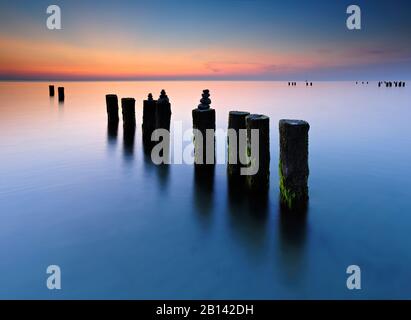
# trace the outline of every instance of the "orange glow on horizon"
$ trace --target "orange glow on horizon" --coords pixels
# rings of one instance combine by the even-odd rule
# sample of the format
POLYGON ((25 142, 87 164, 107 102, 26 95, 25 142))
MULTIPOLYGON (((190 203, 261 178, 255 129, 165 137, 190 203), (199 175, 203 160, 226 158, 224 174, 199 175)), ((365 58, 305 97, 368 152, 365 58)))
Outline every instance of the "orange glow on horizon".
MULTIPOLYGON (((0 34, 0 74, 20 76, 45 77, 97 77, 101 78, 166 77, 239 76, 246 75, 284 75, 295 72, 330 66, 338 66, 342 64, 341 57, 329 55, 326 59, 318 54, 281 52, 259 51, 248 47, 234 48, 223 48, 211 47, 195 51, 176 48, 169 49, 155 48, 122 46, 118 43, 113 47, 91 46, 89 47, 65 43, 57 40, 52 41, 45 39, 27 39, 11 38, 0 34)), ((353 58, 345 57, 345 62, 349 61, 353 58)))

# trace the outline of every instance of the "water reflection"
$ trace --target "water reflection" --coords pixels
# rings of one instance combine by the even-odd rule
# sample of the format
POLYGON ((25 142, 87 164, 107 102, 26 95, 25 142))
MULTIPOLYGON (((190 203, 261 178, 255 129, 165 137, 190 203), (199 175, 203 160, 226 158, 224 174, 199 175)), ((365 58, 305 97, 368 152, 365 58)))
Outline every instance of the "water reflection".
POLYGON ((134 148, 135 136, 136 126, 134 125, 124 125, 123 128, 123 151, 124 159, 128 161, 133 160, 134 156, 134 148))
POLYGON ((304 279, 305 270, 306 268, 305 251, 307 235, 308 205, 298 210, 290 210, 282 205, 279 198, 279 219, 278 223, 279 231, 279 251, 280 257, 279 261, 281 262, 283 276, 286 281, 295 284, 304 279))
POLYGON ((242 248, 249 248, 251 253, 254 255, 264 251, 265 246, 263 245, 267 235, 267 218, 269 214, 269 208, 268 204, 269 200, 268 192, 258 194, 250 194, 246 187, 246 176, 233 176, 227 175, 227 203, 230 226, 230 228, 233 233, 242 243, 242 248))
POLYGON ((118 132, 119 123, 118 121, 116 122, 108 122, 107 129, 107 141, 109 146, 115 146, 117 142, 118 132))
POLYGON ((194 202, 195 206, 200 214, 205 217, 208 217, 213 210, 214 202, 214 191, 215 169, 215 165, 203 165, 199 166, 194 166, 194 202))
MULTIPOLYGON (((165 191, 167 188, 170 176, 170 165, 166 163, 158 164, 158 165, 153 162, 151 155, 153 148, 155 145, 154 143, 146 144, 143 143, 143 149, 144 169, 150 172, 155 169, 158 179, 161 191, 165 191)), ((169 159, 170 141, 169 139, 161 142, 165 148, 166 154, 162 153, 161 151, 161 155, 165 157, 165 159, 169 159), (168 146, 166 145, 168 142, 168 146)))

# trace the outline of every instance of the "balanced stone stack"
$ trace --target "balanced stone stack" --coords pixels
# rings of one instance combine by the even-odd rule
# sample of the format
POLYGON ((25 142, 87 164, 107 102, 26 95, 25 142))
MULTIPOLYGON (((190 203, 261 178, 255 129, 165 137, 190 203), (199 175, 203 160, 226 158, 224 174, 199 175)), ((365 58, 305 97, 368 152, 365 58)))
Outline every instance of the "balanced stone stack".
POLYGON ((165 129, 169 131, 170 130, 171 110, 171 105, 169 101, 169 99, 164 89, 161 92, 159 99, 157 100, 156 115, 156 129, 165 129))
POLYGON ((306 209, 309 197, 308 190, 308 179, 309 175, 308 156, 308 134, 310 127, 306 121, 298 120, 280 120, 279 124, 280 144, 279 176, 280 178, 280 198, 282 207, 292 211, 297 211, 301 209, 306 209))
POLYGON ((249 158, 251 156, 248 168, 251 174, 247 174, 247 185, 251 192, 256 193, 260 193, 268 190, 269 186, 270 166, 270 150, 269 127, 269 117, 257 114, 251 114, 246 117, 247 139, 247 151, 249 158), (253 154, 253 146, 256 142, 253 138, 253 129, 258 135, 258 154, 253 154))
POLYGON ((55 96, 55 92, 54 85, 49 85, 49 95, 50 97, 54 97, 55 96))
POLYGON ((203 91, 202 98, 197 108, 192 111, 194 135, 194 146, 195 166, 200 166, 204 168, 208 165, 215 165, 215 135, 216 123, 215 110, 209 107, 211 103, 209 91, 207 89, 203 91))
POLYGON ((61 102, 63 102, 65 99, 64 87, 58 87, 58 100, 61 102))
POLYGON ((229 176, 235 177, 239 177, 241 174, 241 168, 243 168, 247 165, 244 160, 242 162, 242 158, 246 160, 247 146, 246 123, 246 117, 250 115, 250 112, 234 111, 229 111, 228 130, 228 164, 227 168, 229 176))
POLYGON ((157 101, 153 99, 153 97, 151 93, 148 96, 147 100, 143 100, 143 121, 142 125, 143 145, 146 147, 152 146, 153 144, 151 139, 153 131, 155 130, 156 126, 156 115, 157 101))
POLYGON ((106 95, 106 106, 108 118, 108 122, 111 123, 117 123, 119 122, 118 107, 118 99, 117 95, 113 94, 110 94, 106 95))

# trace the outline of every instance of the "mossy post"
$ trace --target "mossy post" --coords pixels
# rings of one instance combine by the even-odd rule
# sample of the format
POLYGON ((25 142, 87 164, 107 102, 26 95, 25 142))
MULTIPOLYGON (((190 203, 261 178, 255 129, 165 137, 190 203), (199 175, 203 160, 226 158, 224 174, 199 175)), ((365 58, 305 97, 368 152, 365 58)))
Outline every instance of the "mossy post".
POLYGON ((165 129, 169 131, 170 130, 171 110, 171 105, 169 101, 169 99, 164 89, 161 92, 159 99, 157 100, 156 115, 156 129, 165 129))
POLYGON ((108 118, 108 122, 111 123, 117 123, 119 122, 118 107, 118 99, 117 95, 112 94, 108 94, 107 96, 106 94, 106 107, 108 118))
MULTIPOLYGON (((240 148, 240 130, 246 130, 246 117, 251 114, 249 112, 235 111, 229 111, 228 130, 228 162, 227 169, 229 176, 240 176, 240 168, 246 166, 245 162, 242 164, 240 160, 240 153, 243 150, 248 150, 246 145, 240 148), (230 135, 235 133, 235 137, 230 135), (234 139, 234 141, 231 140, 234 139)), ((243 142, 246 144, 246 141, 243 142)))
POLYGON ((157 101, 152 99, 154 98, 153 97, 151 93, 148 96, 147 100, 143 100, 143 120, 142 127, 143 143, 145 147, 148 147, 153 145, 151 138, 152 134, 156 127, 156 113, 157 101))
POLYGON ((135 127, 136 122, 135 117, 135 99, 133 98, 122 98, 121 101, 122 108, 123 124, 126 127, 135 127))
POLYGON ((55 95, 55 90, 54 85, 49 85, 49 95, 50 97, 54 97, 55 95))
POLYGON ((308 135, 310 126, 306 121, 300 120, 283 120, 279 120, 279 129, 280 157, 279 161, 280 195, 281 205, 285 208, 292 211, 306 208, 308 203, 309 194, 308 193, 308 179, 309 175, 308 154, 308 148, 309 142, 308 135))
POLYGON ((65 99, 64 87, 58 87, 58 100, 61 102, 63 102, 65 99))
POLYGON ((215 137, 216 121, 215 110, 209 107, 211 103, 209 90, 207 90, 203 90, 202 98, 197 108, 192 110, 192 114, 194 134, 194 148, 195 164, 196 168, 204 169, 215 164, 215 137))
POLYGON ((256 194, 267 191, 269 188, 270 166, 270 149, 269 126, 269 117, 257 114, 251 114, 246 117, 247 139, 247 153, 250 158, 249 169, 250 171, 255 173, 247 175, 247 185, 250 191, 256 194), (253 130, 257 130, 258 136, 258 155, 253 154, 253 148, 252 144, 256 144, 253 138, 253 130))

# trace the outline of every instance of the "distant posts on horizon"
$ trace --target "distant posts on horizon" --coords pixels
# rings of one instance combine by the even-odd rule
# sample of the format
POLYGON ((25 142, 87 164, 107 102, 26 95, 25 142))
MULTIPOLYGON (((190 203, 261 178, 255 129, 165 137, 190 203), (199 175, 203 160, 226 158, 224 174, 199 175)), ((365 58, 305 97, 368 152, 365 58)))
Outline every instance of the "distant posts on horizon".
POLYGON ((163 89, 157 101, 156 116, 156 129, 165 129, 169 131, 170 130, 171 112, 171 105, 169 101, 169 99, 164 89, 163 89))
POLYGON ((205 89, 202 94, 202 98, 197 108, 192 110, 192 114, 194 137, 194 163, 196 168, 214 168, 215 160, 215 139, 216 119, 215 110, 209 107, 211 103, 209 90, 205 89))
POLYGON ((154 100, 152 95, 150 92, 147 99, 143 101, 143 118, 142 129, 143 143, 144 147, 149 147, 153 145, 152 141, 151 140, 152 134, 156 128, 156 116, 157 100, 154 100))
POLYGON ((228 138, 227 142, 228 148, 228 160, 227 170, 229 177, 236 178, 240 179, 241 175, 241 168, 247 165, 241 162, 240 155, 243 154, 245 155, 247 151, 247 137, 245 133, 246 131, 246 117, 250 115, 250 112, 236 111, 229 111, 228 128, 228 138), (240 139, 240 134, 244 135, 244 139, 240 139))
POLYGON ((49 95, 50 97, 54 97, 55 95, 55 90, 54 85, 49 85, 49 95))
POLYGON ((258 114, 251 114, 246 117, 247 141, 247 154, 250 158, 253 154, 252 149, 252 144, 255 144, 253 134, 253 130, 258 130, 258 154, 257 158, 251 158, 247 168, 252 172, 256 172, 255 174, 247 175, 247 184, 248 188, 252 194, 261 194, 269 190, 270 168, 270 147, 269 124, 269 117, 258 114))
POLYGON ((58 98, 59 102, 63 102, 65 99, 64 87, 58 87, 58 98))
POLYGON ((106 97, 106 106, 108 118, 108 122, 111 123, 117 123, 119 122, 119 118, 118 111, 119 110, 118 103, 118 99, 117 95, 113 94, 107 94, 106 97))
POLYGON ((133 98, 122 98, 121 101, 122 111, 123 123, 124 127, 135 127, 136 123, 135 114, 135 99, 133 98))
POLYGON ((279 170, 280 200, 282 208, 292 211, 297 211, 306 209, 309 197, 308 182, 309 173, 308 156, 309 143, 308 134, 310 127, 307 121, 299 120, 283 120, 279 120, 279 139, 280 149, 279 170))

